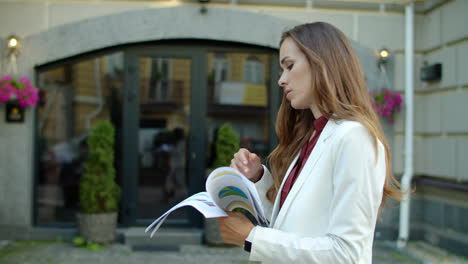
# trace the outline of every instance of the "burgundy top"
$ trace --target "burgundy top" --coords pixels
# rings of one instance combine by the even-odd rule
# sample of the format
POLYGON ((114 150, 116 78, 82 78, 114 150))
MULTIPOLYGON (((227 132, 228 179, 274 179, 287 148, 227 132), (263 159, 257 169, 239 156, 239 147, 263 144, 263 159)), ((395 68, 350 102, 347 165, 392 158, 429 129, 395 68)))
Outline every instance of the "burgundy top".
POLYGON ((325 116, 322 116, 317 119, 313 121, 313 126, 315 130, 315 134, 302 148, 298 159, 296 163, 290 173, 282 189, 281 193, 280 204, 280 208, 281 208, 287 196, 296 180, 298 176, 302 170, 306 162, 317 142, 320 135, 326 124, 328 120, 325 116))

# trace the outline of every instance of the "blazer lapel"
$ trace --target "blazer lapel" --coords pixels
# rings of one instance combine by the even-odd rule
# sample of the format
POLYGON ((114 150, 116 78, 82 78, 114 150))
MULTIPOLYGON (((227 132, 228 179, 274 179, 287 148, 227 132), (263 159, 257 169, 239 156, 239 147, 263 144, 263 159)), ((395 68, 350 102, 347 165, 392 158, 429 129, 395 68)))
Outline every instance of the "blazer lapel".
MULTIPOLYGON (((278 215, 279 208, 280 204, 281 192, 284 185, 286 181, 287 178, 286 175, 283 179, 277 194, 276 197, 273 207, 272 212, 272 220, 271 218, 270 226, 273 227, 275 222, 278 215)), ((297 162, 299 155, 298 153, 290 165, 286 173, 288 176, 292 169, 294 164, 297 162)))
POLYGON ((307 179, 310 175, 318 161, 321 157, 322 152, 327 148, 328 144, 328 140, 335 130, 337 125, 336 121, 329 120, 326 125, 319 138, 316 145, 312 151, 304 167, 296 180, 289 193, 280 211, 279 208, 281 192, 285 181, 290 172, 297 160, 298 155, 294 160, 290 166, 286 175, 283 180, 281 187, 278 192, 273 209, 273 216, 277 216, 272 218, 272 227, 279 227, 282 223, 292 202, 304 184, 307 179))

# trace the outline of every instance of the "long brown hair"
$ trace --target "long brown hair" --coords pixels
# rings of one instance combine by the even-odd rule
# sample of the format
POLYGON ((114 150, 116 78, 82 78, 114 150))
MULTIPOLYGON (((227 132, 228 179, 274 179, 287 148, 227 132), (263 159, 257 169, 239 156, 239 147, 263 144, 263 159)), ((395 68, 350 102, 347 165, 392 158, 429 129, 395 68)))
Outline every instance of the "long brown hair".
MULTIPOLYGON (((281 38, 280 45, 288 38, 294 41, 307 58, 312 69, 312 94, 317 104, 318 110, 331 120, 351 120, 359 122, 367 128, 373 139, 374 146, 377 156, 377 138, 383 145, 385 150, 386 170, 386 178, 384 186, 381 209, 389 196, 397 200, 401 199, 400 185, 391 172, 391 155, 387 141, 380 125, 379 119, 372 106, 371 100, 367 90, 363 72, 357 57, 350 43, 344 34, 337 28, 327 23, 320 22, 299 25, 283 33, 281 38)), ((308 140, 313 132, 312 124, 314 117, 310 109, 298 110, 292 108, 290 103, 283 97, 276 121, 276 131, 280 143, 268 157, 267 161, 271 171, 274 183, 267 193, 267 199, 273 201, 289 166, 300 150, 301 146, 308 140), (296 135, 305 135, 300 138, 296 135)))

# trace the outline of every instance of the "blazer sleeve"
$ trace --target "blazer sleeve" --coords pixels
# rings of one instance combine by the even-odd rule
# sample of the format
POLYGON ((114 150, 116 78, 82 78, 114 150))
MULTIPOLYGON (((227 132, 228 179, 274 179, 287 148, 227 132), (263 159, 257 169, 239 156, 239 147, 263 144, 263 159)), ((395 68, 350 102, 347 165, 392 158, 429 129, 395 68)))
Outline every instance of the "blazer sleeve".
POLYGON ((256 182, 255 185, 262 203, 265 215, 270 222, 271 220, 272 210, 273 204, 267 199, 266 194, 268 190, 273 184, 273 180, 271 174, 267 168, 266 166, 262 165, 263 167, 263 174, 259 181, 256 182))
MULTIPOLYGON (((369 244, 369 239, 372 240, 379 207, 381 202, 385 175, 385 158, 382 144, 378 143, 378 159, 376 159, 373 143, 370 135, 363 126, 354 126, 346 131, 343 136, 339 139, 334 151, 336 156, 330 160, 334 163, 333 176, 333 192, 330 211, 330 220, 324 236, 316 237, 309 237, 299 234, 290 233, 270 228, 254 227, 250 260, 266 263, 359 263, 365 244, 369 244)), ((314 225, 314 219, 300 219, 297 224, 306 225, 314 225)))

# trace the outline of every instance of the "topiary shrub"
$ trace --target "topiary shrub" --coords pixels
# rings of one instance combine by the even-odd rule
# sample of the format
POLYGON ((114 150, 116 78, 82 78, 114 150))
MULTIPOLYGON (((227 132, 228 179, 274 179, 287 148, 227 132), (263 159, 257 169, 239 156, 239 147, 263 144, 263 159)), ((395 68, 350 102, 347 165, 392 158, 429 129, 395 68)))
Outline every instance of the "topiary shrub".
POLYGON ((215 152, 216 158, 214 164, 213 162, 213 167, 216 168, 223 166, 229 166, 234 155, 239 149, 239 139, 236 133, 233 129, 229 124, 224 124, 218 128, 215 144, 215 152))
POLYGON ((115 181, 114 154, 114 138, 115 132, 112 124, 107 121, 98 121, 91 129, 87 140, 88 150, 88 155, 84 165, 85 171, 80 180, 80 202, 81 212, 87 214, 95 214, 117 212, 121 192, 120 187, 115 181))
MULTIPOLYGON (((229 124, 224 124, 217 129, 215 138, 214 147, 214 151, 215 159, 212 165, 213 168, 217 168, 223 166, 229 166, 234 154, 238 151, 239 147, 239 139, 237 135, 233 129, 229 124)), ((207 244, 216 246, 225 245, 225 244, 220 234, 219 227, 217 219, 213 218, 207 218, 204 223, 205 233, 205 239, 207 244)), ((209 174, 207 172, 207 177, 209 174)))

